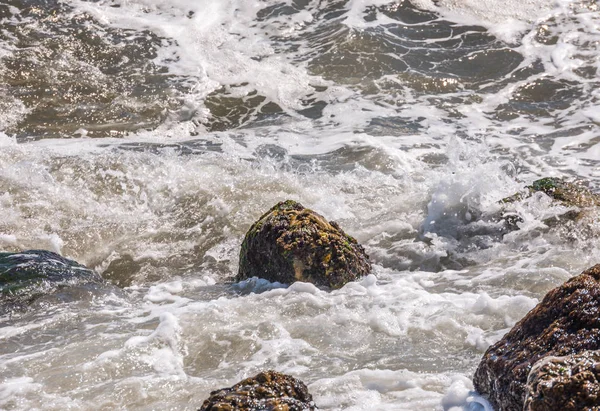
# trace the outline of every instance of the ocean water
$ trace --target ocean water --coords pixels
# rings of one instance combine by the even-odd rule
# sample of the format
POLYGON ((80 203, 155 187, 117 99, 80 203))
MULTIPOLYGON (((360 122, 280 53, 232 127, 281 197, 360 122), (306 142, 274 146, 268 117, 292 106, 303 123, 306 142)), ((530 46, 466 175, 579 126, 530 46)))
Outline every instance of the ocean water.
POLYGON ((596 1, 538 0, 419 0, 392 3, 381 0, 3 0, 0 13, 0 250, 49 249, 87 265, 112 282, 105 287, 72 290, 35 301, 30 308, 0 314, 0 410, 195 410, 214 389, 229 386, 264 369, 274 369, 303 379, 321 410, 490 410, 488 403, 473 391, 471 377, 483 353, 554 287, 599 261, 597 216, 575 226, 547 223, 567 210, 539 193, 503 211, 520 216, 519 230, 508 232, 492 216, 502 211, 499 201, 543 176, 585 179, 592 190, 600 190, 600 6, 596 1), (372 275, 334 291, 321 290, 308 283, 274 284, 255 279, 234 285, 240 242, 252 222, 278 201, 291 198, 337 222, 364 245, 374 265, 372 275))

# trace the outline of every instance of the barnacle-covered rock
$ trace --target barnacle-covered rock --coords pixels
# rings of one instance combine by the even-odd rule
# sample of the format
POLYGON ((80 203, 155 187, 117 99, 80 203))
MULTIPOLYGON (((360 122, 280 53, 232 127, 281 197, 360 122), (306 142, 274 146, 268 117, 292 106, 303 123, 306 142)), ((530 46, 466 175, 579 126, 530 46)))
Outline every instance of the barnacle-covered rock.
POLYGON ((519 322, 499 341, 487 350, 475 373, 473 382, 476 390, 488 398, 496 410, 522 411, 524 405, 527 379, 533 365, 541 359, 550 356, 562 356, 580 353, 587 350, 600 350, 600 263, 549 292, 540 303, 519 322))
POLYGON ((293 377, 270 370, 262 372, 255 376, 244 380, 231 387, 211 392, 210 396, 203 404, 199 411, 312 411, 317 410, 311 395, 303 382, 293 377))
POLYGON ((600 411, 600 351, 585 351, 579 354, 561 357, 546 357, 535 364, 529 375, 527 386, 527 394, 524 411, 578 411, 582 410, 591 411, 600 411))
POLYGON ((348 235, 334 222, 328 222, 324 217, 294 201, 289 200, 277 204, 252 225, 245 237, 241 247, 239 269, 235 281, 239 281, 254 277, 264 278, 270 281, 290 284, 295 281, 303 281, 338 289, 348 282, 356 280, 368 274, 371 269, 369 258, 364 249, 354 238, 348 235))
POLYGON ((3 306, 10 305, 24 305, 39 296, 50 294, 61 288, 90 284, 99 284, 103 282, 100 276, 95 272, 76 262, 49 251, 43 250, 29 250, 16 253, 0 253, 0 302, 3 306))

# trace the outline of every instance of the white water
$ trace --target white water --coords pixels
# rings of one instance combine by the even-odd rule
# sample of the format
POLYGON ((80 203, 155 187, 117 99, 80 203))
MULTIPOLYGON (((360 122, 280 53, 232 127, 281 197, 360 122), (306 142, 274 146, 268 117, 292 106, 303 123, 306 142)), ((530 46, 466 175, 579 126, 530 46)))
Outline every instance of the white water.
MULTIPOLYGON (((386 6, 384 1, 348 1, 335 32, 352 29, 327 59, 318 61, 328 49, 309 36, 332 22, 318 14, 332 3, 223 0, 177 1, 124 1, 115 9, 112 2, 72 2, 74 13, 87 12, 105 26, 150 31, 175 41, 159 50, 155 62, 190 83, 178 111, 169 112, 159 129, 133 132, 122 139, 51 139, 22 143, 5 133, 28 111, 18 99, 8 100, 0 142, 0 250, 13 251, 34 248, 52 249, 104 273, 113 262, 128 256, 140 266, 126 289, 111 288, 70 303, 39 302, 32 310, 0 318, 0 409, 197 409, 212 389, 229 386, 264 369, 276 369, 304 380, 321 410, 483 410, 490 406, 472 391, 471 377, 485 349, 505 333, 552 288, 597 262, 600 253, 586 231, 567 233, 547 229, 541 221, 565 211, 541 194, 513 206, 522 219, 519 230, 500 237, 496 224, 476 219, 499 210, 498 201, 542 175, 586 178, 594 189, 600 186, 598 59, 600 20, 592 2, 587 8, 565 1, 512 2, 495 9, 496 2, 424 2, 418 4, 462 25, 481 24, 523 57, 512 70, 482 68, 481 78, 465 69, 463 77, 440 70, 438 92, 410 83, 413 79, 379 64, 387 53, 373 53, 368 70, 330 69, 347 47, 370 51, 369 29, 392 34, 398 21, 380 12, 372 22, 363 18, 368 6, 386 6), (250 224, 274 203, 291 198, 337 222, 366 247, 374 264, 374 274, 330 293, 299 282, 288 287, 254 280, 233 286, 226 284, 236 272, 239 244, 250 224), (245 123, 245 127, 219 132, 210 129, 211 111, 206 99, 224 85, 232 97, 247 98, 254 92, 281 107, 280 115, 245 123), (503 108, 537 81, 575 84, 579 94, 573 98, 535 97, 543 107, 536 111, 520 99, 509 115, 503 108), (298 12, 257 20, 259 11, 276 4, 297 5, 298 12), (328 103, 317 119, 299 113, 311 97, 328 103), (558 38, 546 45, 535 38, 544 23, 558 38)), ((351 68, 362 56, 346 57, 351 68)), ((4 44, 1 54, 15 52, 4 44)), ((420 46, 438 41, 426 38, 420 46)))

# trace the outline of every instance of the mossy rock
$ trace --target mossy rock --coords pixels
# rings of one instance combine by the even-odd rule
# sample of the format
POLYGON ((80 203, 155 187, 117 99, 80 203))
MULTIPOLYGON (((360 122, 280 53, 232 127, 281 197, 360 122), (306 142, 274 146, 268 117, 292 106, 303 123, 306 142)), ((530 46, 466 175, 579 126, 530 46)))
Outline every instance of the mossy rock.
POLYGON ((369 258, 364 249, 354 238, 348 235, 334 222, 328 222, 324 217, 294 201, 288 200, 277 204, 252 225, 245 237, 241 247, 239 269, 235 281, 240 281, 254 277, 264 278, 270 281, 290 284, 296 281, 310 282, 316 285, 336 289, 351 281, 359 279, 368 274, 371 269, 369 258))
POLYGON ((30 250, 16 253, 0 253, 0 303, 22 304, 31 301, 38 296, 48 294, 65 287, 92 283, 97 284, 103 283, 101 277, 94 271, 76 262, 49 251, 43 250, 30 250))
MULTIPOLYGON (((543 223, 549 227, 563 226, 567 223, 577 223, 582 227, 596 220, 597 212, 596 207, 600 206, 600 195, 589 190, 582 181, 567 181, 566 179, 553 177, 548 177, 536 180, 530 185, 525 187, 524 191, 503 199, 499 202, 506 204, 518 202, 530 197, 537 192, 542 192, 548 196, 557 203, 570 208, 561 214, 544 220, 543 223)), ((518 224, 523 221, 520 216, 510 213, 505 214, 505 208, 494 218, 504 221, 507 231, 519 230, 518 224)))
POLYGON ((199 411, 313 411, 317 410, 311 395, 303 382, 293 377, 273 371, 264 371, 253 377, 244 380, 231 387, 211 392, 210 396, 203 404, 199 411))
POLYGON ((564 179, 552 177, 548 177, 534 181, 531 186, 526 187, 532 192, 543 192, 552 198, 560 201, 569 206, 574 206, 582 208, 596 206, 600 205, 600 196, 593 193, 579 181, 571 182, 564 179))
POLYGON ((582 208, 592 207, 600 205, 600 195, 593 193, 580 181, 570 182, 563 178, 551 177, 548 177, 536 180, 530 185, 525 187, 527 191, 515 194, 502 200, 503 203, 510 203, 521 200, 530 196, 536 192, 542 192, 555 200, 562 202, 565 206, 572 206, 582 208))

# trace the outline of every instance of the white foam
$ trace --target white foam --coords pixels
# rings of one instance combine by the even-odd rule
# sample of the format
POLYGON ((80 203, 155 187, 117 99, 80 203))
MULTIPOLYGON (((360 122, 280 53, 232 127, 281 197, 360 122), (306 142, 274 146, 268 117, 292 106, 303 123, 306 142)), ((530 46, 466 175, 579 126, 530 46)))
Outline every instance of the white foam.
MULTIPOLYGON (((215 390, 268 367, 291 373, 307 382, 321 409, 378 410, 455 409, 492 410, 484 400, 474 394, 469 380, 481 354, 537 303, 544 293, 600 258, 592 239, 575 246, 547 230, 542 221, 568 210, 540 194, 507 207, 522 217, 519 230, 496 239, 487 249, 476 244, 459 255, 467 260, 460 269, 450 270, 444 264, 459 252, 458 238, 450 232, 476 226, 478 213, 498 211, 499 200, 519 190, 539 174, 593 176, 599 182, 597 128, 592 127, 576 135, 547 135, 598 121, 594 80, 581 79, 576 70, 599 61, 582 43, 596 40, 597 29, 593 15, 573 15, 565 2, 558 11, 552 2, 526 1, 503 3, 446 1, 421 3, 448 19, 485 25, 503 40, 520 42, 516 49, 525 57, 520 69, 537 62, 546 70, 488 93, 473 89, 421 96, 401 90, 394 96, 364 95, 348 86, 311 76, 302 57, 308 43, 297 41, 300 51, 289 51, 285 42, 320 25, 316 1, 297 13, 257 23, 256 12, 279 1, 192 1, 133 0, 113 9, 110 2, 71 2, 106 25, 152 31, 177 41, 160 50, 155 62, 167 65, 171 74, 190 76, 196 81, 185 108, 205 119, 204 97, 225 84, 248 82, 231 92, 240 97, 254 90, 279 104, 292 118, 278 125, 189 137, 193 124, 167 124, 120 139, 89 139, 49 140, 20 144, 0 132, 0 211, 3 215, 0 242, 8 247, 45 247, 102 268, 119 256, 128 255, 141 266, 141 281, 123 292, 125 297, 58 307, 60 315, 46 320, 27 313, 0 329, 3 350, 18 344, 25 353, 0 355, 0 368, 8 385, 0 387, 2 401, 20 402, 27 409, 72 406, 96 410, 100 398, 111 398, 117 392, 121 403, 101 402, 104 408, 184 408, 215 390), (250 224, 275 203, 291 197, 335 221, 364 244, 374 263, 374 274, 329 293, 303 282, 286 285, 253 278, 211 294, 212 286, 230 279, 236 272, 239 244, 250 224), (500 120, 489 114, 510 101, 522 85, 544 78, 573 81, 590 91, 590 99, 555 113, 559 126, 547 117, 500 120), (199 139, 218 145, 221 151, 184 155, 175 148, 143 151, 126 150, 123 144, 192 144, 199 139), (301 98, 315 90, 311 85, 329 86, 319 97, 328 101, 323 118, 315 121, 297 115, 301 98), (400 116, 416 128, 393 135, 371 136, 365 130, 371 119, 400 116), (535 40, 535 23, 555 15, 560 23, 557 44, 542 45, 535 40), (271 144, 282 151, 281 158, 260 157, 259 148, 271 144), (459 100, 454 116, 431 99, 459 100), (427 238, 417 236, 422 226, 427 238)), ((356 0, 347 3, 345 24, 363 31, 393 22, 379 15, 377 21, 364 22, 364 8, 387 2, 356 0)))
POLYGON ((441 13, 445 17, 452 21, 464 24, 471 24, 482 25, 488 28, 492 34, 504 40, 512 42, 531 27, 531 23, 545 17, 557 8, 557 2, 544 0, 510 0, 499 3, 493 0, 439 0, 435 2, 428 0, 413 0, 416 6, 441 13))
MULTIPOLYGON (((450 374, 441 374, 437 375, 411 372, 407 370, 371 370, 363 369, 350 372, 339 378, 331 379, 323 378, 308 386, 310 390, 315 393, 316 403, 326 409, 334 409, 338 407, 351 410, 367 410, 371 409, 392 410, 403 410, 426 409, 438 407, 442 396, 436 389, 448 385, 460 377, 450 374)), ((461 404, 466 403, 466 399, 461 404)))
POLYGON ((8 244, 9 245, 17 245, 17 238, 15 235, 0 233, 0 241, 8 244))
MULTIPOLYGON (((223 85, 250 83, 250 87, 233 89, 242 95, 255 89, 287 110, 300 109, 299 99, 312 90, 309 85, 311 80, 304 70, 289 63, 285 57, 276 54, 265 32, 271 31, 269 27, 254 27, 253 21, 257 11, 264 6, 258 2, 243 2, 232 0, 219 2, 209 1, 193 2, 185 1, 171 2, 142 0, 123 2, 118 9, 106 7, 106 2, 92 3, 79 3, 78 7, 92 14, 104 23, 128 28, 151 29, 158 34, 176 40, 178 49, 163 48, 156 59, 159 64, 168 59, 169 71, 176 75, 193 76, 198 79, 188 100, 195 106, 202 107, 202 101, 209 94, 223 85), (173 62, 173 54, 177 55, 177 61, 173 62), (260 62, 253 59, 260 57, 260 62)), ((304 15, 303 20, 308 20, 309 16, 304 15)))
POLYGON ((12 403, 13 398, 17 395, 21 396, 27 393, 39 391, 42 387, 42 385, 34 382, 34 379, 30 377, 18 377, 20 378, 5 379, 0 386, 0 405, 6 406, 12 403))
POLYGON ((176 302, 182 299, 176 295, 183 291, 183 285, 180 280, 176 280, 168 283, 162 283, 157 285, 151 286, 148 292, 144 298, 149 301, 154 303, 169 302, 176 302))

